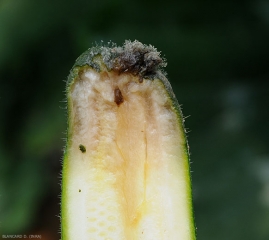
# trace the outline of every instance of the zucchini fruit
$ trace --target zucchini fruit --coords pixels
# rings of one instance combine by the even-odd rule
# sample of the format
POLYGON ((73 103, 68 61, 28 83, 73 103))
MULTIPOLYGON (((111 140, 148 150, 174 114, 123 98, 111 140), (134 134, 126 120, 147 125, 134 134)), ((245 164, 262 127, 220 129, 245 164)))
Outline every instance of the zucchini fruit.
POLYGON ((92 47, 80 56, 73 67, 67 81, 68 125, 67 142, 64 155, 62 178, 61 213, 61 228, 63 240, 183 240, 195 240, 195 231, 192 208, 191 186, 188 149, 181 110, 165 74, 162 69, 167 64, 154 47, 145 45, 137 41, 126 41, 122 48, 114 45, 92 47))

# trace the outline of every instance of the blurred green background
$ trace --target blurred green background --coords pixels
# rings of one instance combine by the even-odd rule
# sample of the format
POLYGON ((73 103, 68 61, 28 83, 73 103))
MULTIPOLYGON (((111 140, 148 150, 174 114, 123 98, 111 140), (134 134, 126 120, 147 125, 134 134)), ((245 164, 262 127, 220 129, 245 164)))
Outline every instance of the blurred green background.
POLYGON ((269 106, 269 2, 264 0, 251 1, 245 0, 213 0, 201 1, 197 0, 163 1, 79 0, 0 0, 0 235, 5 234, 42 234, 42 239, 56 240, 60 238, 59 231, 59 206, 61 159, 66 129, 65 80, 76 58, 95 42, 111 40, 121 45, 126 39, 136 40, 153 45, 164 54, 168 62, 166 72, 186 116, 191 116, 186 119, 191 155, 193 179, 194 205, 198 240, 269 240, 269 130, 268 126, 269 106))

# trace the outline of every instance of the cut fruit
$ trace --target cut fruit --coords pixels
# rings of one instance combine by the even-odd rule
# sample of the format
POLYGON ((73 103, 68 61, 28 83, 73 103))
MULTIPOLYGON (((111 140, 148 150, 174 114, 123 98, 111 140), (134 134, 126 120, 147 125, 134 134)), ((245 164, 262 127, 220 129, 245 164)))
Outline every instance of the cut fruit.
POLYGON ((151 46, 146 46, 137 41, 132 42, 126 41, 123 47, 93 47, 80 56, 71 71, 67 84, 68 114, 68 139, 64 157, 63 168, 61 219, 63 240, 182 240, 195 240, 195 232, 192 209, 191 189, 188 150, 181 112, 168 80, 160 69, 165 66, 165 62, 160 58, 160 54, 151 46))

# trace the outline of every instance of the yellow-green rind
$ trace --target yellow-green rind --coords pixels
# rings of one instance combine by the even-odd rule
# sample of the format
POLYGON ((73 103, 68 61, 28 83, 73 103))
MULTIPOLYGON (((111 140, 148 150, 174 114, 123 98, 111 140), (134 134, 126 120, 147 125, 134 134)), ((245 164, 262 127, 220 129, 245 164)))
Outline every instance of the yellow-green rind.
MULTIPOLYGON (((98 72, 105 70, 108 71, 128 72, 131 74, 137 75, 141 78, 150 79, 153 81, 160 81, 163 85, 171 102, 171 104, 177 116, 182 135, 181 137, 185 140, 184 148, 185 152, 185 166, 189 173, 186 180, 187 187, 188 191, 187 195, 189 199, 189 213, 192 218, 188 220, 192 229, 192 234, 191 239, 196 240, 196 231, 193 212, 192 201, 192 187, 191 183, 190 160, 189 148, 186 133, 184 126, 184 118, 181 109, 170 84, 166 77, 165 73, 162 69, 166 64, 164 60, 159 61, 154 67, 153 71, 146 71, 142 72, 129 70, 129 69, 122 71, 118 63, 120 58, 124 52, 123 48, 119 47, 111 43, 111 47, 107 46, 96 46, 89 49, 82 54, 76 61, 70 72, 67 80, 66 89, 68 116, 68 121, 67 138, 63 161, 62 180, 61 210, 61 232, 62 240, 69 240, 67 234, 64 230, 66 227, 65 215, 67 206, 65 205, 66 191, 67 191, 66 180, 68 176, 68 164, 67 166, 68 152, 72 131, 71 127, 72 123, 70 122, 72 113, 71 110, 71 100, 69 94, 73 84, 79 76, 82 71, 90 67, 98 72)), ((154 47, 143 45, 137 41, 133 42, 127 41, 125 45, 139 44, 144 47, 146 51, 150 51, 154 52, 155 56, 159 57, 159 54, 154 47)))
POLYGON ((193 205, 192 196, 191 172, 190 167, 190 160, 189 145, 188 145, 186 133, 184 125, 184 118, 180 107, 171 87, 171 86, 167 79, 165 77, 162 79, 160 79, 164 86, 171 100, 171 104, 173 107, 177 115, 179 126, 181 130, 182 136, 183 134, 182 139, 186 140, 185 141, 184 147, 185 153, 185 166, 187 170, 188 168, 188 175, 186 181, 188 191, 189 203, 190 203, 189 208, 189 213, 192 219, 190 219, 190 223, 192 228, 192 240, 196 240, 196 230, 195 226, 193 205))

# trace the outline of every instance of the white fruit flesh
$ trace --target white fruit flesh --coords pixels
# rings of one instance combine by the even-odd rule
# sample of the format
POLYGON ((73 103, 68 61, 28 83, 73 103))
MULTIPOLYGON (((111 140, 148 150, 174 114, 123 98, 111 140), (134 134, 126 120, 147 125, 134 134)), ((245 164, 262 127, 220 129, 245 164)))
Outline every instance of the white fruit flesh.
POLYGON ((193 240, 193 230, 191 208, 191 200, 189 170, 185 138, 179 118, 171 100, 161 80, 144 80, 139 83, 139 78, 130 74, 119 74, 113 71, 103 71, 99 73, 88 67, 72 84, 68 94, 70 111, 69 122, 69 140, 64 162, 64 179, 62 217, 64 232, 64 240, 97 240, 101 239, 112 240, 193 240), (116 104, 115 99, 115 89, 119 89, 123 97, 123 102, 116 104), (80 145, 85 146, 86 153, 80 149, 80 145))

